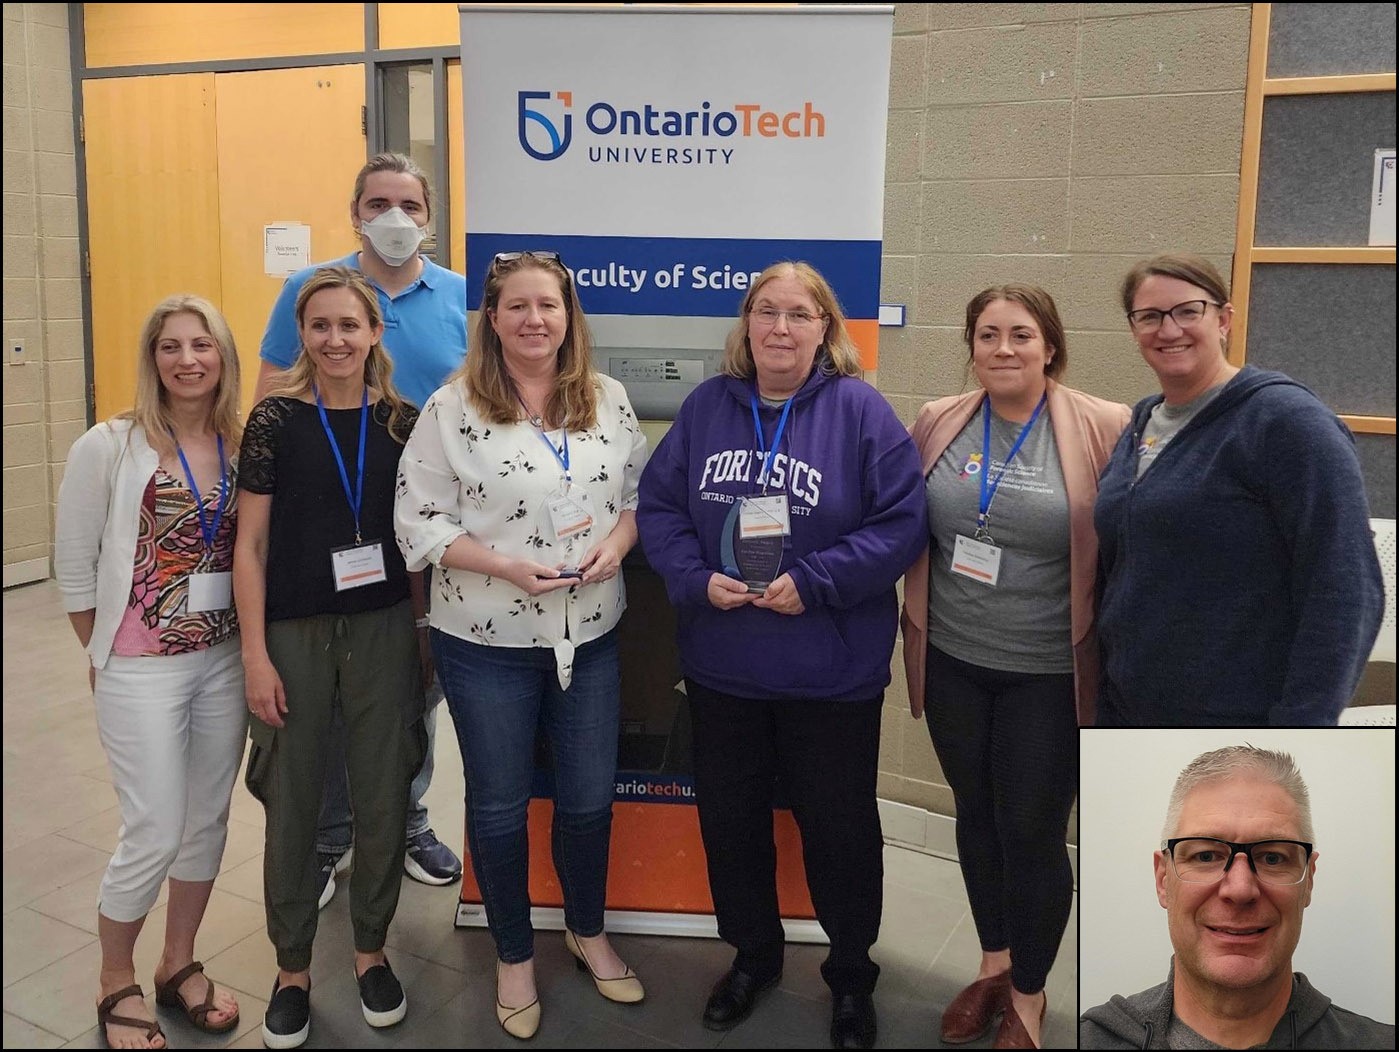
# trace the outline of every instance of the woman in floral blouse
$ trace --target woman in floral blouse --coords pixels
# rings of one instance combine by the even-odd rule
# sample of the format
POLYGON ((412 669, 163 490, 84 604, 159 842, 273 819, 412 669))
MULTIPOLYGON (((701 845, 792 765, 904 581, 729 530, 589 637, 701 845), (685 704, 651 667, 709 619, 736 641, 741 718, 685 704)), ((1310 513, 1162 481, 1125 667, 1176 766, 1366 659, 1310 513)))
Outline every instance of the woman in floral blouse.
POLYGON ((463 368, 430 398, 402 456, 396 512, 397 537, 410 571, 436 565, 430 614, 434 655, 455 724, 468 787, 468 844, 499 958, 496 1015, 507 1032, 522 1039, 533 1036, 539 1024, 528 891, 527 811, 533 775, 536 727, 545 726, 557 774, 552 850, 564 893, 567 949, 588 969, 603 997, 632 1004, 645 996, 641 984, 610 947, 603 925, 620 703, 616 626, 626 604, 619 563, 637 539, 634 508, 646 444, 622 386, 591 367, 591 338, 569 273, 554 253, 522 252, 496 255, 486 278, 478 331, 463 368))

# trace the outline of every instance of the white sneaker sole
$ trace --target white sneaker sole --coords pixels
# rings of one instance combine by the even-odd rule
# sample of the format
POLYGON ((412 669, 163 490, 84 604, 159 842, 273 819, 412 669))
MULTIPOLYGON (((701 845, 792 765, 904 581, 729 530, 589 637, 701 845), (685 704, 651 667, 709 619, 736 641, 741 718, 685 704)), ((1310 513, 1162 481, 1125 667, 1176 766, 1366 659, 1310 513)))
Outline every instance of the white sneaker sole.
POLYGON ((293 1034, 276 1034, 270 1031, 264 1023, 262 1027, 262 1038, 264 1046, 271 1049, 289 1049, 296 1048, 305 1043, 309 1036, 310 1026, 309 1018, 307 1024, 300 1030, 293 1034))
POLYGON ((335 877, 343 874, 351 868, 353 861, 353 846, 340 857, 336 864, 331 876, 322 892, 318 902, 318 909, 323 909, 332 899, 337 889, 335 877))
POLYGON ((393 1009, 382 1012, 375 1012, 361 1002, 362 1012, 366 1022, 372 1027, 379 1028, 389 1027, 398 1023, 405 1017, 407 1009, 406 993, 400 1004, 393 1009))
POLYGON ((417 863, 409 854, 405 853, 404 860, 405 871, 412 879, 428 885, 441 886, 453 883, 460 878, 460 873, 447 877, 441 877, 430 874, 417 863))

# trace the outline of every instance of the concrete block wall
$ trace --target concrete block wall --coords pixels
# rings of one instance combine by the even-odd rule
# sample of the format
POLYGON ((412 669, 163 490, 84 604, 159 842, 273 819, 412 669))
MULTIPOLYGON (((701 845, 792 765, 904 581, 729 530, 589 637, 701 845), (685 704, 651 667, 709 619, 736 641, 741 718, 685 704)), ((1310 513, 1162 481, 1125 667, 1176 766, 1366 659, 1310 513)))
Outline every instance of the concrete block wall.
POLYGON ((86 426, 86 395, 72 96, 67 5, 59 3, 7 3, 3 5, 3 199, 4 205, 3 362, 3 582, 5 587, 48 577, 52 550, 53 504, 68 448, 86 426), (24 363, 13 364, 17 342, 24 345, 24 363))
MULTIPOLYGON (((1138 257, 1180 249, 1207 255, 1228 275, 1235 238, 1250 11, 1242 4, 944 4, 895 5, 886 173, 882 302, 907 305, 907 327, 882 329, 877 385, 908 423, 927 399, 970 389, 961 334, 966 302, 982 287, 1011 280, 1041 284, 1054 295, 1068 331, 1069 385, 1130 404, 1156 388, 1125 326, 1115 292, 1120 278, 1138 257)), ((923 723, 910 719, 901 664, 897 656, 883 721, 878 795, 944 816, 955 811, 923 723)))
MULTIPOLYGON (((877 385, 907 422, 930 397, 961 391, 968 382, 960 330, 965 302, 987 284, 1011 280, 1041 283, 1055 294, 1069 331, 1070 384, 1131 403, 1153 388, 1115 305, 1117 280, 1136 257, 1183 248, 1207 255, 1227 274, 1233 247, 1249 22, 1247 4, 898 4, 895 9, 888 139, 882 300, 907 306, 907 327, 883 330, 877 385)), ((0 366, 4 379, 4 584, 46 576, 51 552, 53 501, 68 448, 84 427, 85 397, 71 79, 66 4, 4 3, 4 349, 23 339, 29 363, 0 366)), ((923 725, 910 720, 898 659, 885 713, 879 784, 880 797, 946 816, 955 810, 923 725)))

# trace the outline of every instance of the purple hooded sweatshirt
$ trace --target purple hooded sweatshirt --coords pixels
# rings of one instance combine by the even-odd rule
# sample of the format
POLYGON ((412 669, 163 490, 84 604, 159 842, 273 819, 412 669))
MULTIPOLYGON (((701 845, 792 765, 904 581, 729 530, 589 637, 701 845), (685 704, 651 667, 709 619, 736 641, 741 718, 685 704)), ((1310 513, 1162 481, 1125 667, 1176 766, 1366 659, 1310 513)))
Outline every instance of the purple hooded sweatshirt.
MULTIPOLYGON (((749 605, 723 612, 710 605, 706 593, 711 574, 724 571, 721 544, 726 520, 737 497, 757 494, 762 458, 752 415, 753 382, 721 375, 705 381, 687 397, 672 427, 653 454, 641 480, 638 525, 647 559, 664 580, 679 617, 679 646, 684 674, 707 687, 733 696, 764 699, 868 700, 878 696, 890 681, 890 661, 897 625, 895 584, 927 543, 928 531, 920 461, 906 431, 882 396, 860 379, 827 375, 817 368, 794 397, 782 439, 773 456, 768 493, 787 493, 791 528, 778 573, 790 573, 806 610, 797 617, 749 605)), ((764 449, 772 442, 782 409, 759 404, 764 449)))

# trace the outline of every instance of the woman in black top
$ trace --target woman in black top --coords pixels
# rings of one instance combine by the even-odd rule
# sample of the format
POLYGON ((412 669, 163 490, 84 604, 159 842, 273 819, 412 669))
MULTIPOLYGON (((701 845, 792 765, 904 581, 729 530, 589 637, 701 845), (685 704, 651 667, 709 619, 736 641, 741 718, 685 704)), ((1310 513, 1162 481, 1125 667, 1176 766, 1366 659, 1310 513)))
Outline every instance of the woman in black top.
POLYGON ((357 976, 364 1017, 371 1026, 389 1026, 404 1018, 407 1000, 382 951, 397 904, 407 795, 422 754, 422 659, 413 621, 424 611, 420 576, 408 574, 393 538, 392 513, 398 460, 417 415, 390 383, 391 365, 380 342, 384 327, 376 294, 356 272, 334 266, 320 270, 302 288, 295 307, 303 348, 283 387, 256 405, 247 423, 240 477, 240 530, 235 550, 234 585, 244 635, 242 647, 253 741, 247 784, 266 809, 265 898, 269 932, 280 966, 261 1035, 268 1048, 296 1048, 309 1036, 309 969, 318 911, 315 833, 321 803, 326 738, 335 704, 341 706, 348 735, 348 770, 357 826, 356 863, 350 885, 357 976))

